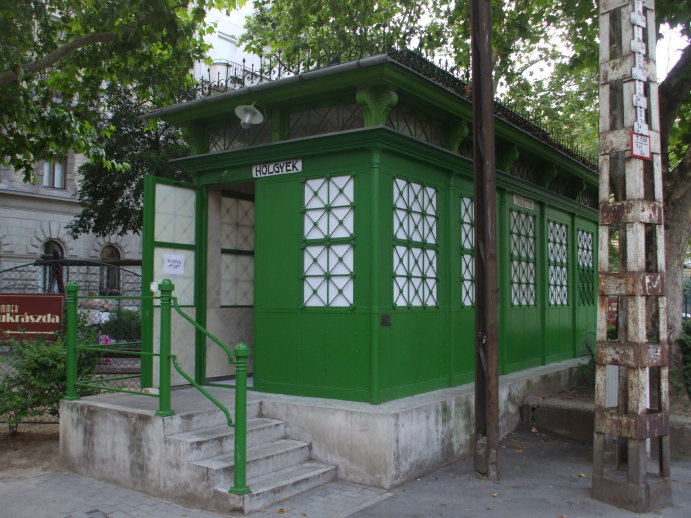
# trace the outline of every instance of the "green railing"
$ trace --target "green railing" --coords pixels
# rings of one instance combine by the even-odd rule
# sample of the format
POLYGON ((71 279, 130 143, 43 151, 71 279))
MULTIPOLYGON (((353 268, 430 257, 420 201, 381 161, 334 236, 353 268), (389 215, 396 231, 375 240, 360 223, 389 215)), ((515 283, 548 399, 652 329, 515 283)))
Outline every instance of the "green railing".
MULTIPOLYGON (((78 298, 79 285, 72 281, 65 287, 66 295, 67 381, 65 400, 78 400, 77 388, 88 388, 98 390, 129 393, 159 398, 158 410, 154 414, 162 417, 175 415, 171 402, 171 369, 175 368, 178 373, 223 412, 229 426, 234 428, 234 483, 229 492, 236 494, 246 494, 250 492, 246 482, 246 434, 247 368, 250 349, 243 343, 238 344, 233 351, 202 326, 182 311, 173 295, 174 285, 169 279, 164 279, 158 286, 160 297, 136 297, 141 300, 160 300, 160 344, 159 353, 137 351, 132 354, 147 355, 160 358, 159 383, 158 394, 149 392, 137 391, 107 386, 106 383, 129 378, 129 377, 108 378, 87 382, 77 380, 77 356, 79 350, 97 352, 119 352, 119 350, 101 345, 78 345, 77 329, 78 317, 78 298), (227 356, 230 364, 235 366, 236 375, 235 392, 235 417, 234 422, 229 410, 181 368, 175 355, 171 354, 171 311, 173 306, 181 316, 223 349, 227 356)), ((134 297, 82 297, 80 298, 125 299, 134 297)))

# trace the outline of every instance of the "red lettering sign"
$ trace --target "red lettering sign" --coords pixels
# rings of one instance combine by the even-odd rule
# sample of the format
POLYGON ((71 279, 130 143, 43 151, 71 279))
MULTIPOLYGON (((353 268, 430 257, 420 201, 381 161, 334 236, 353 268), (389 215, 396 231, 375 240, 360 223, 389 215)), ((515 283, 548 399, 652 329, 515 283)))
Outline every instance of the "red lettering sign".
POLYGON ((10 338, 34 340, 42 336, 46 341, 54 340, 56 333, 63 329, 63 310, 64 296, 60 294, 0 294, 0 341, 7 342, 10 338))

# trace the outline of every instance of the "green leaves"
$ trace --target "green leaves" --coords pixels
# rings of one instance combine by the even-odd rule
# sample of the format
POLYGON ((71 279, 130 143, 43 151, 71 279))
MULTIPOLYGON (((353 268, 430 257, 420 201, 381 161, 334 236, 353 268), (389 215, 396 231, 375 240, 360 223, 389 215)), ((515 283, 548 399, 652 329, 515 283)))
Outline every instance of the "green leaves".
POLYGON ((98 121, 102 96, 109 84, 132 85, 134 94, 141 100, 150 100, 159 105, 174 101, 179 84, 177 79, 186 76, 194 61, 202 57, 206 47, 201 38, 208 27, 204 16, 210 8, 232 9, 243 2, 232 0, 5 0, 0 8, 0 29, 4 37, 0 40, 0 162, 22 172, 28 182, 34 177, 36 161, 69 152, 93 152, 101 142, 90 121, 98 121))
POLYGON ((113 85, 107 89, 103 99, 105 114, 97 125, 97 132, 101 135, 92 151, 89 162, 78 169, 81 180, 78 196, 82 209, 80 213, 67 227, 74 237, 88 232, 103 236, 130 232, 139 233, 142 225, 142 213, 143 177, 147 174, 176 179, 187 179, 185 172, 167 163, 171 159, 186 155, 188 148, 177 130, 164 123, 151 120, 145 123, 140 119, 151 106, 139 100, 131 88, 113 85))

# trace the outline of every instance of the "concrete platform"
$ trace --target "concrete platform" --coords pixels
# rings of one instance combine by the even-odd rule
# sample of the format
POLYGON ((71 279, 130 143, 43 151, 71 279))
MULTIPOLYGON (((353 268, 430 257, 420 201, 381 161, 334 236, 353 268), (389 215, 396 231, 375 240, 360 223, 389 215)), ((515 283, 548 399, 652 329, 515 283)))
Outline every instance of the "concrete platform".
MULTIPOLYGON (((387 490, 471 453, 473 444, 474 402, 473 385, 469 384, 392 401, 380 405, 252 392, 248 396, 248 417, 279 420, 285 425, 285 439, 309 442, 312 462, 335 466, 338 478, 387 490)), ((181 435, 203 429, 210 440, 217 440, 217 433, 208 431, 224 423, 223 414, 192 387, 173 390, 172 403, 176 416, 156 417, 157 399, 127 394, 109 394, 62 402, 61 411, 60 454, 63 465, 70 470, 123 486, 210 510, 228 509, 228 502, 219 502, 217 495, 209 497, 197 483, 208 478, 198 460, 187 456, 190 448, 179 454, 181 435)), ((514 429, 520 421, 520 406, 527 394, 550 395, 574 385, 576 359, 502 376, 500 380, 500 419, 502 436, 514 429)), ((231 409, 233 404, 233 390, 212 387, 210 392, 231 409)))

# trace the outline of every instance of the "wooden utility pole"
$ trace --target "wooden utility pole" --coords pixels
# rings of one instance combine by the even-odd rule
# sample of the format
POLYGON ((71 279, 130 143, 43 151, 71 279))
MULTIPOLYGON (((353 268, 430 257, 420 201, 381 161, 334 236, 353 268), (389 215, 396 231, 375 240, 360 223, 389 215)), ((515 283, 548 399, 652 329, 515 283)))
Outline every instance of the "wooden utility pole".
POLYGON ((474 161, 475 249, 476 350, 475 371, 475 471, 493 480, 499 480, 498 460, 499 434, 498 397, 498 333, 496 187, 494 117, 492 69, 490 4, 489 0, 473 0, 471 9, 472 37, 472 81, 474 161))
POLYGON ((669 425, 667 320, 664 281, 665 258, 661 163, 655 59, 656 26, 653 0, 600 0, 600 177, 599 292, 592 497, 640 513, 671 504, 669 425), (605 396, 608 380, 605 369, 613 365, 618 372, 619 394, 616 406, 608 409, 605 396), (616 296, 619 315, 616 339, 607 334, 607 303, 616 296), (653 459, 648 460, 648 447, 653 459))

